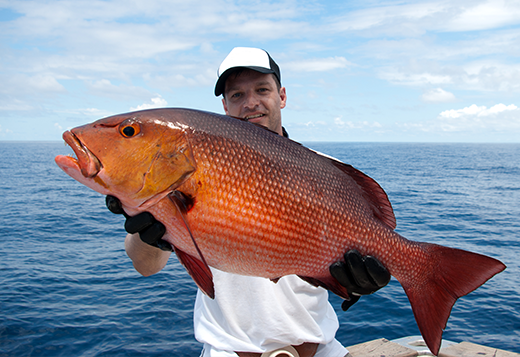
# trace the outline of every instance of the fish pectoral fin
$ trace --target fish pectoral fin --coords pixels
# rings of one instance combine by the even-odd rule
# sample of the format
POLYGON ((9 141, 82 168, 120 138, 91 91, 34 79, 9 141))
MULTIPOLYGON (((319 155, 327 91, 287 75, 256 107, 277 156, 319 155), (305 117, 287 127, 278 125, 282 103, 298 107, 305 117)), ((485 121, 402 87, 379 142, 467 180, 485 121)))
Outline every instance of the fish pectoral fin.
POLYGON ((176 214, 178 215, 179 219, 184 225, 190 237, 199 258, 196 258, 180 250, 174 246, 174 249, 180 261, 186 269, 197 285, 206 295, 213 299, 215 295, 211 271, 193 235, 188 223, 186 215, 189 210, 188 199, 181 191, 176 191, 172 194, 168 196, 176 208, 176 214))
POLYGON ((180 262, 185 267, 189 274, 195 282, 198 287, 210 298, 214 299, 215 295, 214 289, 213 278, 212 273, 207 264, 200 260, 174 247, 174 250, 180 262))

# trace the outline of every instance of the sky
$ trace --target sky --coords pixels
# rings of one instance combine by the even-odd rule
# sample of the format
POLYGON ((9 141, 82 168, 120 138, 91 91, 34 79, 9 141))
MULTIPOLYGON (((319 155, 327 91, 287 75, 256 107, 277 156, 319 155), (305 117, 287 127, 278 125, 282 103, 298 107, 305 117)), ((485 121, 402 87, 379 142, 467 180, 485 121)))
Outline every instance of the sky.
POLYGON ((292 139, 299 141, 440 142, 520 142, 520 0, 395 1, 375 0, 334 1, 328 0, 245 1, 231 0, 103 0, 0 0, 0 140, 60 140, 65 130, 108 116, 136 110, 161 107, 183 107, 223 113, 221 99, 213 94, 219 64, 234 47, 258 47, 267 50, 281 68, 283 85, 288 95, 287 106, 282 111, 283 123, 292 139))

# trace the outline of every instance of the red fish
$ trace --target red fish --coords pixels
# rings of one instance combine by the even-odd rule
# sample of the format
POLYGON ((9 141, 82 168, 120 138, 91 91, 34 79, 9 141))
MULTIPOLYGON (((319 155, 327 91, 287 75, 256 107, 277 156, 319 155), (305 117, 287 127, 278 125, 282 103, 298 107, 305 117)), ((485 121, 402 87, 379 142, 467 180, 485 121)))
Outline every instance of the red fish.
POLYGON ((353 167, 316 153, 295 142, 250 123, 221 115, 186 109, 155 109, 113 116, 65 132, 63 138, 73 149, 77 157, 57 156, 56 163, 71 177, 102 194, 118 197, 128 215, 148 210, 167 227, 165 238, 173 246, 179 258, 200 288, 210 296, 214 294, 212 278, 208 265, 227 272, 276 279, 287 274, 296 274, 312 284, 322 286, 348 300, 348 292, 330 275, 329 266, 342 258, 347 250, 356 249, 362 254, 375 256, 402 285, 409 299, 420 330, 430 350, 436 355, 439 351, 442 334, 455 301, 474 290, 506 267, 500 261, 483 255, 437 245, 407 240, 394 231, 396 223, 391 205, 384 190, 373 180, 353 167))

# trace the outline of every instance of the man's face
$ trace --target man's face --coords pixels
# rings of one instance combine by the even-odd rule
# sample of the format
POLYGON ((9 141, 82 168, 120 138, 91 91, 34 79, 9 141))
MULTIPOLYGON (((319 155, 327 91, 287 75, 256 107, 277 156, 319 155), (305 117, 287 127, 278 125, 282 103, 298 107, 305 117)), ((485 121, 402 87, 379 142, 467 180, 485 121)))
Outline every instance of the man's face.
POLYGON ((226 81, 223 103, 224 109, 227 115, 242 118, 254 123, 262 125, 282 135, 281 110, 286 104, 286 94, 284 86, 278 90, 275 78, 270 74, 264 74, 251 70, 245 70, 237 76, 232 74, 226 81))

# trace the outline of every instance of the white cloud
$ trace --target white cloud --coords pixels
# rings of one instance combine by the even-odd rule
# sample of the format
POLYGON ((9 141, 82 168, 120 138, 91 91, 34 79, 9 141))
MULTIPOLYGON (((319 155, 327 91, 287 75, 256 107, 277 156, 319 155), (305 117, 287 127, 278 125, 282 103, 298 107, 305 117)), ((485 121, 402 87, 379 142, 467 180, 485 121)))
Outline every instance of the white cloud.
POLYGON ((350 12, 345 16, 341 16, 331 24, 332 29, 339 31, 356 31, 374 29, 376 28, 383 29, 393 28, 394 30, 399 29, 403 25, 408 28, 408 33, 415 32, 421 27, 417 24, 418 21, 422 22, 424 27, 424 19, 427 19, 442 11, 446 7, 441 3, 429 2, 424 3, 386 6, 378 6, 350 12))
POLYGON ((151 98, 151 104, 149 103, 145 103, 134 108, 130 108, 131 111, 142 110, 146 109, 159 108, 167 106, 167 101, 160 96, 153 98, 151 98))
POLYGON ((64 92, 64 87, 60 84, 58 82, 55 78, 49 75, 37 75, 32 77, 28 78, 27 83, 28 85, 37 90, 57 92, 64 92))
POLYGON ((312 127, 316 128, 317 127, 325 128, 330 131, 331 130, 335 131, 336 130, 352 130, 356 129, 365 130, 369 130, 380 129, 384 127, 378 121, 344 121, 341 116, 333 118, 333 125, 325 121, 309 121, 305 123, 292 123, 291 126, 297 127, 299 126, 312 127))
POLYGON ((233 25, 228 24, 220 29, 230 34, 238 34, 242 37, 265 41, 266 40, 279 39, 283 33, 284 36, 293 36, 307 31, 305 23, 299 23, 288 20, 282 21, 278 20, 256 19, 252 19, 245 21, 242 17, 239 23, 233 26, 233 25))
POLYGON ((110 116, 116 114, 107 110, 95 108, 83 108, 85 109, 80 109, 78 110, 79 114, 86 116, 98 118, 102 118, 110 116))
POLYGON ((92 94, 102 97, 107 97, 116 99, 129 98, 133 100, 135 98, 141 98, 144 96, 149 96, 151 92, 139 86, 136 86, 123 83, 121 84, 115 84, 111 81, 107 79, 100 79, 95 81, 87 81, 86 85, 92 94))
POLYGON ((0 125, 0 135, 1 133, 3 137, 5 134, 9 134, 13 133, 13 131, 9 129, 4 129, 3 130, 2 125, 0 125))
POLYGON ((449 85, 460 89, 469 90, 507 92, 520 92, 520 65, 491 62, 470 63, 464 64, 460 62, 453 65, 440 65, 439 63, 425 60, 421 61, 414 60, 409 62, 408 66, 399 66, 380 68, 379 77, 390 82, 397 84, 411 86, 433 86, 449 85))
POLYGON ((475 62, 464 65, 464 71, 462 75, 454 78, 454 81, 460 83, 461 87, 465 87, 468 89, 487 91, 516 92, 520 92, 520 65, 516 64, 509 64, 499 63, 492 61, 481 61, 479 62, 475 62))
POLYGON ((402 67, 404 68, 388 68, 380 73, 380 77, 391 82, 406 85, 416 86, 449 84, 453 83, 453 78, 451 75, 443 73, 433 73, 429 72, 411 73, 414 69, 402 67))
POLYGON ((446 30, 453 31, 470 31, 497 28, 509 25, 520 23, 520 3, 517 1, 495 0, 489 0, 483 3, 474 2, 474 6, 465 7, 462 12, 450 19, 445 26, 446 30))
POLYGON ((520 23, 520 2, 508 0, 489 0, 487 1, 425 1, 386 6, 383 4, 349 12, 345 15, 337 16, 330 21, 329 29, 338 32, 346 31, 351 32, 361 32, 369 36, 380 36, 378 35, 413 37, 422 35, 429 31, 445 32, 472 31, 492 29, 520 23))
POLYGON ((456 100, 454 94, 446 91, 441 88, 436 88, 428 91, 423 94, 422 97, 423 101, 430 102, 448 102, 456 100))
POLYGON ((426 60, 443 62, 452 61, 456 61, 467 58, 481 58, 492 54, 496 64, 500 63, 495 56, 505 54, 517 51, 520 37, 520 30, 516 28, 485 31, 477 35, 455 36, 448 34, 444 34, 445 38, 442 39, 426 35, 421 37, 411 37, 404 35, 399 37, 391 38, 384 36, 378 38, 374 38, 364 42, 359 46, 357 51, 368 58, 372 58, 388 60, 396 60, 401 63, 409 63, 415 61, 419 63, 426 60))
POLYGON ((184 68, 176 70, 172 70, 173 74, 157 75, 144 74, 143 79, 152 86, 167 90, 173 88, 198 87, 213 86, 217 78, 216 71, 212 68, 210 69, 201 65, 200 67, 196 66, 190 66, 190 68, 184 68))
POLYGON ((289 70, 297 72, 315 72, 328 71, 343 68, 354 65, 343 57, 337 56, 335 57, 324 58, 318 59, 311 59, 305 60, 286 63, 283 64, 283 68, 289 70))
MULTIPOLYGON (((154 51, 153 47, 161 37, 169 35, 172 31, 159 31, 158 25, 176 15, 182 17, 182 13, 174 11, 165 14, 160 8, 155 11, 148 11, 135 3, 131 6, 125 6, 119 1, 89 1, 79 0, 74 2, 56 1, 43 2, 27 1, 10 4, 10 7, 25 15, 12 22, 20 31, 19 36, 43 37, 47 38, 56 36, 77 47, 82 46, 87 40, 92 45, 84 49, 85 53, 106 44, 123 45, 131 50, 131 38, 137 36, 134 42, 136 52, 147 42, 149 47, 154 51), (148 16, 161 19, 147 22, 148 16), (124 18, 131 18, 135 21, 124 21, 124 18), (142 41, 144 35, 148 41, 142 41), (78 34, 83 36, 77 38, 78 34)), ((165 46, 169 47, 180 43, 176 41, 164 42, 161 47, 165 46)), ((150 0, 147 4, 149 10, 159 3, 150 0)), ((172 22, 172 30, 177 23, 172 22)))
POLYGON ((3 100, 0 104, 0 110, 3 111, 29 111, 34 110, 34 107, 17 99, 9 99, 7 100, 3 100))
MULTIPOLYGON (((94 118, 98 119, 116 114, 107 110, 92 108, 73 108, 75 109, 56 110, 52 113, 60 115, 65 114, 70 118, 79 118, 84 119, 84 117, 88 117, 88 120, 94 118)), ((58 126, 58 123, 54 124, 58 126)))
POLYGON ((469 133, 474 132, 478 132, 483 134, 495 132, 502 132, 511 134, 517 131, 520 136, 520 109, 514 104, 508 105, 502 104, 498 104, 490 108, 483 106, 477 106, 476 104, 460 109, 447 110, 440 113, 435 127, 445 132, 464 132, 469 133))
MULTIPOLYGON (((39 93, 43 96, 46 97, 52 94, 67 92, 64 86, 57 81, 57 76, 49 74, 37 73, 38 74, 30 73, 6 73, 2 74, 0 71, 0 81, 2 82, 2 86, 0 86, 0 92, 8 96, 16 96, 20 94, 27 94, 31 95, 35 93, 39 93)), ((0 68, 2 67, 0 62, 0 68)))
POLYGON ((455 137, 462 141, 476 141, 481 142, 506 140, 507 141, 518 141, 516 138, 520 137, 520 108, 513 104, 508 105, 502 104, 498 104, 489 108, 473 104, 473 105, 459 109, 448 110, 441 112, 435 120, 420 122, 397 122, 394 127, 412 135, 417 135, 421 133, 430 137, 435 137, 441 140, 448 138, 452 141, 455 137))
POLYGON ((510 105, 498 104, 488 109, 486 106, 478 106, 474 104, 466 108, 461 109, 444 111, 440 113, 440 117, 447 118, 459 118, 465 116, 472 116, 483 117, 495 115, 499 114, 503 112, 512 111, 518 111, 519 108, 513 104, 510 105))

